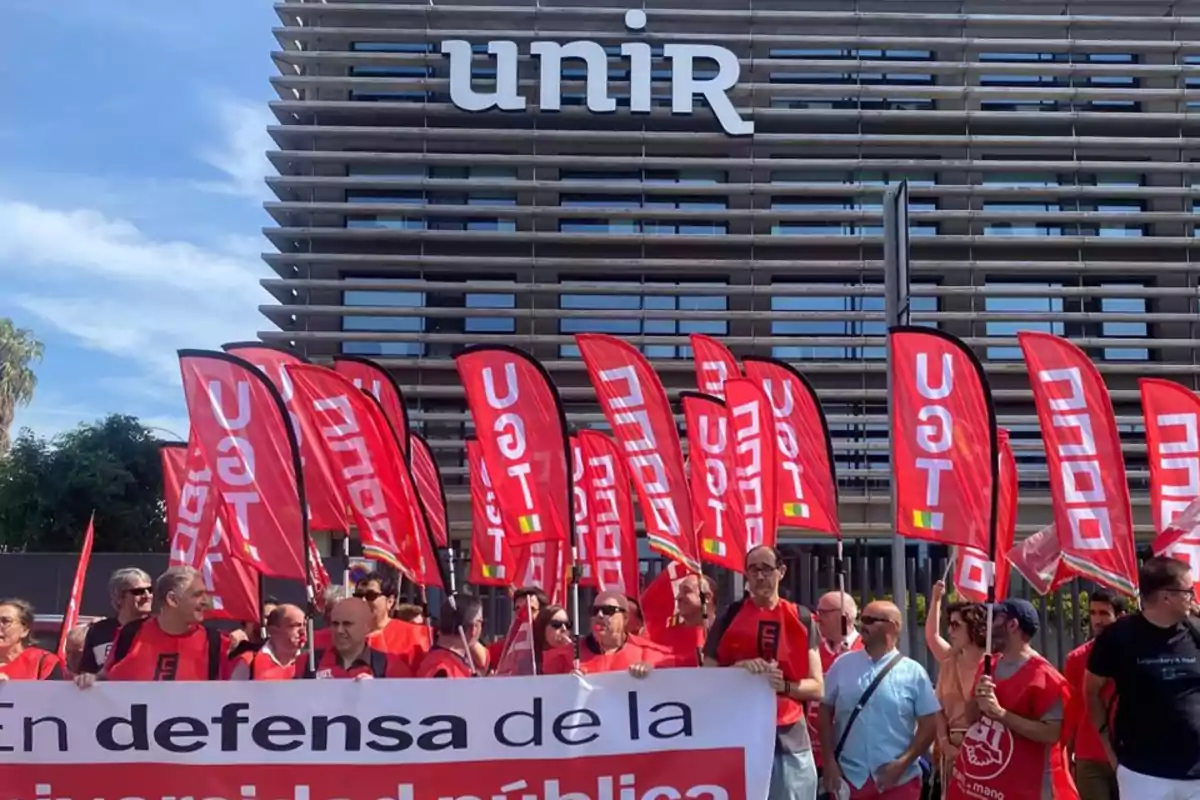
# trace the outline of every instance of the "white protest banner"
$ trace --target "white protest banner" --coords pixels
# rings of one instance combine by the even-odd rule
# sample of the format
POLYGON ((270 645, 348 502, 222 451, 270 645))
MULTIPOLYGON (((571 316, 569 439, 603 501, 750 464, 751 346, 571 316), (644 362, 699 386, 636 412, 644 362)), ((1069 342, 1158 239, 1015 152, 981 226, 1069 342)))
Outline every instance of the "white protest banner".
POLYGON ((0 682, 0 800, 544 800, 762 800, 766 797, 773 754, 775 699, 765 679, 737 669, 659 670, 641 681, 621 672, 587 677, 527 677, 456 680, 294 681, 266 683, 100 683, 87 691, 59 682, 0 682))

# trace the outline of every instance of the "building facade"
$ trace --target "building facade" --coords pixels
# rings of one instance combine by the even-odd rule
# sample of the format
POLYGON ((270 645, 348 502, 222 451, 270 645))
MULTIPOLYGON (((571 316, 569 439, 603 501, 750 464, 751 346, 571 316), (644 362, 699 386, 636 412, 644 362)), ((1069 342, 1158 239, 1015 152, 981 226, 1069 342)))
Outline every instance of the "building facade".
POLYGON ((640 6, 592 0, 397 3, 320 1, 279 4, 276 90, 270 239, 272 243, 268 342, 289 345, 317 360, 345 352, 373 357, 393 370, 444 471, 456 536, 469 528, 463 438, 471 429, 451 354, 464 345, 490 341, 524 348, 547 363, 576 426, 604 426, 571 334, 590 331, 618 334, 643 347, 672 393, 695 386, 686 335, 696 331, 721 337, 737 355, 770 355, 792 362, 817 386, 831 424, 847 536, 890 535, 881 193, 900 179, 911 186, 912 320, 964 337, 986 362, 1001 423, 1011 431, 1022 477, 1021 534, 1050 522, 1046 467, 1016 332, 1026 328, 1066 335, 1088 350, 1108 382, 1122 429, 1139 533, 1149 535, 1148 474, 1136 379, 1155 374, 1198 388, 1200 259, 1194 214, 1200 153, 1200 1, 1038 0, 653 0, 640 6))

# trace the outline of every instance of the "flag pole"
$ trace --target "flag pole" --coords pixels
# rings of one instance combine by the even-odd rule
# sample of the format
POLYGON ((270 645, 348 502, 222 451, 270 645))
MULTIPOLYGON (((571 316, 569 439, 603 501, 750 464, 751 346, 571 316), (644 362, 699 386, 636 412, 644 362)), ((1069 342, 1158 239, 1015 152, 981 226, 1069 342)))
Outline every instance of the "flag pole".
MULTIPOLYGON (((885 288, 885 316, 889 328, 908 324, 910 309, 908 187, 907 180, 886 189, 883 207, 885 264, 884 274, 885 288)), ((892 585, 894 601, 899 611, 902 629, 907 629, 908 597, 906 566, 906 542, 898 531, 894 531, 892 541, 892 585)), ((889 344, 887 351, 887 394, 890 414, 894 412, 892 350, 889 344)), ((891 475, 891 519, 895 525, 897 510, 893 449, 889 447, 889 471, 891 475)), ((910 650, 907 637, 902 637, 899 643, 900 651, 906 653, 910 650)), ((895 419, 890 427, 895 431, 895 419)))

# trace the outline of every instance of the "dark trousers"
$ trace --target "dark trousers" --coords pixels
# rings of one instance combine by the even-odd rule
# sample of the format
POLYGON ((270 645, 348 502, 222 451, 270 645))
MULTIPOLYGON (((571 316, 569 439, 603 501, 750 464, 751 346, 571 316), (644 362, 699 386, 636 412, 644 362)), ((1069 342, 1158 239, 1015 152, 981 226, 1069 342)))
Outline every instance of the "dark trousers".
POLYGON ((1118 800, 1119 796, 1118 787, 1115 771, 1107 762, 1101 762, 1082 760, 1077 760, 1075 764, 1075 779, 1081 800, 1118 800))

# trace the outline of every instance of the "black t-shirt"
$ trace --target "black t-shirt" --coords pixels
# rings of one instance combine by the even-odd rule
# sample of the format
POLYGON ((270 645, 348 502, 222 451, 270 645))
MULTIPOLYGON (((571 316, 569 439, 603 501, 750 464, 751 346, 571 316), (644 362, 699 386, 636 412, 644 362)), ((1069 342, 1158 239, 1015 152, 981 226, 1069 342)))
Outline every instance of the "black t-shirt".
POLYGON ((1200 630, 1193 619, 1166 629, 1155 626, 1137 613, 1116 621, 1096 639, 1087 666, 1088 672, 1113 680, 1119 701, 1113 728, 1113 743, 1119 764, 1132 771, 1154 777, 1172 780, 1200 780, 1200 630))
POLYGON ((120 626, 116 617, 107 617, 96 621, 90 625, 85 636, 84 648, 80 661, 79 670, 80 674, 98 674, 103 667, 120 626))

